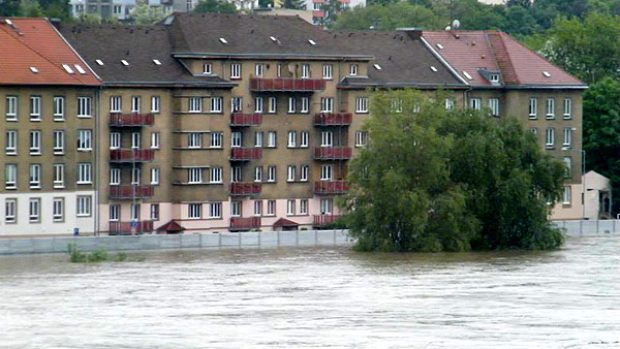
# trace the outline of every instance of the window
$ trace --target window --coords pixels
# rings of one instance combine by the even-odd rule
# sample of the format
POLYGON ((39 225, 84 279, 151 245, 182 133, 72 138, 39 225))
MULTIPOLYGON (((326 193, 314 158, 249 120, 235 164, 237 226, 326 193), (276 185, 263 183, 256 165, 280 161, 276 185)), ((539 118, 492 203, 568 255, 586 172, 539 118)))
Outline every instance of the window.
POLYGON ((209 218, 221 218, 222 216, 222 203, 220 202, 213 202, 209 204, 209 218))
POLYGON ((332 79, 333 77, 333 66, 330 64, 324 64, 322 68, 323 78, 324 79, 332 79))
POLYGON ((288 134, 288 140, 287 147, 291 148, 295 148, 296 146, 296 135, 297 135, 295 131, 289 131, 288 134))
POLYGON ((491 115, 497 117, 499 116, 499 99, 497 98, 491 98, 488 100, 489 106, 489 108, 491 112, 491 115))
POLYGON ((64 188, 64 164, 53 164, 53 187, 56 189, 60 189, 64 188))
POLYGON ((564 98, 563 105, 563 117, 566 119, 570 119, 572 116, 572 99, 570 98, 564 98))
POLYGON ((263 97, 256 97, 254 98, 255 108, 255 112, 258 113, 262 113, 264 110, 264 101, 263 97))
POLYGON ((29 221, 33 223, 40 222, 40 214, 41 214, 40 210, 41 202, 40 198, 30 198, 29 201, 29 221))
POLYGON ((188 183, 191 184, 197 184, 202 183, 202 169, 200 168, 189 168, 188 171, 188 183))
POLYGON ((62 155, 64 152, 65 141, 64 132, 63 130, 54 130, 53 133, 53 153, 56 155, 62 155))
POLYGON ((277 98, 275 97, 269 97, 268 100, 268 113, 276 113, 277 109, 277 98))
POLYGON ((548 128, 546 129, 545 140, 545 145, 547 148, 551 148, 554 146, 555 142, 555 129, 553 128, 548 128))
POLYGON ((277 146, 277 135, 276 131, 268 131, 267 136, 267 147, 272 148, 278 147, 277 146))
POLYGON ((79 217, 84 217, 91 216, 92 212, 92 196, 88 195, 79 195, 77 196, 77 200, 76 215, 79 217))
POLYGON ((268 175, 267 182, 276 182, 276 166, 268 166, 268 175))
POLYGON ((309 132, 307 131, 301 131, 300 134, 300 146, 301 148, 305 148, 309 147, 309 132))
POLYGON ((91 163, 79 163, 78 166, 78 175, 77 184, 91 184, 92 182, 92 168, 91 163))
POLYGON ((332 213, 333 204, 333 200, 331 199, 327 199, 323 198, 325 199, 321 199, 320 204, 320 211, 322 215, 327 215, 332 213))
POLYGON ((261 216, 262 212, 262 201, 260 200, 255 200, 254 203, 254 215, 257 216, 261 216))
POLYGON ((141 133, 139 132, 132 132, 131 137, 131 148, 133 149, 137 149, 141 148, 141 133))
POLYGON ((141 182, 141 168, 137 167, 135 167, 131 169, 131 184, 134 185, 139 185, 141 182))
POLYGON ((91 151, 92 149, 92 130, 78 130, 78 141, 77 150, 80 151, 91 151))
POLYGON ((188 148, 194 149, 198 148, 202 148, 202 133, 189 133, 188 136, 188 148))
POLYGON ((33 121, 40 121, 41 119, 41 97, 39 96, 31 96, 30 99, 30 120, 33 121))
POLYGON ((223 171, 221 167, 213 167, 211 168, 210 169, 210 183, 222 183, 222 171, 223 171))
POLYGON ((78 97, 77 100, 78 103, 77 108, 77 117, 91 117, 92 115, 92 98, 90 97, 78 97))
POLYGON ((358 65, 356 64, 350 64, 349 67, 349 75, 354 76, 356 76, 358 73, 358 65))
POLYGON ((53 213, 53 221, 56 222, 62 222, 64 219, 64 199, 62 198, 53 198, 53 205, 52 209, 53 213))
POLYGON ((309 109, 310 105, 309 101, 309 97, 301 97, 301 107, 300 112, 303 113, 309 113, 309 109))
POLYGON ((570 147, 572 143, 572 128, 566 127, 568 128, 564 128, 563 146, 568 147, 570 147))
POLYGON ((262 147, 263 145, 263 132, 261 131, 256 131, 254 135, 254 146, 257 147, 262 147))
POLYGON ((120 219, 120 205, 116 204, 112 204, 114 205, 110 205, 110 212, 109 221, 119 221, 120 219))
POLYGON ((296 178, 296 166, 292 165, 289 165, 287 168, 287 181, 290 182, 294 182, 296 178))
POLYGON ((236 148, 241 147, 242 145, 242 133, 240 132, 231 132, 231 147, 236 148))
POLYGON ((237 63, 233 63, 232 65, 231 63, 231 74, 230 78, 233 79, 240 79, 241 77, 241 64, 237 63))
POLYGON ((367 113, 368 111, 368 97, 357 97, 356 100, 356 113, 367 113))
POLYGON ((130 207, 130 218, 132 221, 135 220, 139 220, 140 214, 140 204, 131 204, 130 207))
POLYGON ((570 205, 572 200, 571 196, 571 187, 569 186, 564 186, 563 189, 563 197, 562 201, 563 205, 570 205))
POLYGON ((449 111, 454 110, 455 106, 455 102, 454 99, 450 98, 446 98, 445 101, 445 109, 449 111))
POLYGON ((5 222, 8 223, 16 223, 17 221, 17 199, 6 199, 5 202, 5 222))
POLYGON ((535 135, 539 134, 538 133, 538 129, 536 127, 532 127, 531 129, 530 127, 530 132, 535 135))
POLYGON ((320 101, 321 101, 321 112, 332 112, 333 110, 333 98, 329 97, 322 97, 320 101))
POLYGON ((7 131, 6 132, 6 138, 5 153, 8 155, 16 155, 17 153, 17 131, 15 130, 9 130, 7 131))
POLYGON ((302 215, 307 215, 308 213, 308 200, 306 199, 301 199, 300 201, 299 210, 299 214, 302 215))
POLYGON ((121 172, 120 168, 110 168, 110 185, 119 185, 121 181, 121 172))
POLYGON ((276 212, 276 201, 274 200, 268 200, 267 203, 267 211, 266 215, 270 216, 274 216, 276 212))
POLYGON ((308 64, 302 64, 301 67, 301 78, 304 79, 309 79, 311 76, 310 65, 308 64))
POLYGON ((287 214, 288 216, 295 215, 296 211, 295 204, 296 203, 295 200, 289 199, 291 200, 287 200, 287 214))
POLYGON ((289 97, 288 100, 288 107, 287 112, 290 113, 295 113, 296 111, 296 101, 295 97, 289 97))
POLYGON ((471 98, 470 101, 470 108, 474 110, 480 110, 481 108, 481 99, 479 98, 471 98))
POLYGON ((160 215, 159 204, 151 204, 150 207, 150 219, 154 221, 158 221, 160 219, 160 215))
POLYGON ((333 145, 333 132, 331 131, 322 131, 321 134, 321 147, 332 147, 333 145))
POLYGON ((30 188, 32 188, 37 189, 41 187, 41 165, 39 164, 31 164, 30 167, 29 178, 29 182, 30 188))
POLYGON ((5 167, 5 188, 8 189, 16 189, 17 187, 17 164, 6 164, 5 167))
POLYGON ((188 218, 191 219, 199 219, 201 218, 202 208, 202 204, 196 203, 190 203, 188 206, 188 218))
POLYGON ((395 112, 396 113, 402 113, 403 109, 403 100, 399 98, 393 98, 391 102, 391 111, 395 112))
POLYGON ((367 145, 368 139, 368 132, 366 131, 356 131, 355 136, 355 146, 358 147, 363 147, 367 145))
POLYGON ((30 131, 30 154, 36 155, 40 155, 41 153, 41 131, 30 131))
POLYGON ((223 142, 223 133, 221 132, 212 132, 210 135, 210 147, 213 148, 222 148, 223 142))
POLYGON ((261 166, 257 166, 255 167, 254 176, 254 181, 257 182, 262 182, 263 167, 261 166))
POLYGON ((202 98, 200 97, 189 97, 189 107, 188 111, 191 113, 198 113, 202 112, 202 98))
POLYGON ((16 121, 17 119, 18 103, 18 97, 14 96, 7 96, 6 99, 6 120, 9 121, 16 121))
POLYGON ((257 77, 261 77, 264 75, 265 69, 265 65, 260 63, 259 64, 255 64, 255 74, 257 77))
POLYGON ((321 169, 320 176, 321 174, 320 180, 325 181, 333 180, 332 179, 332 165, 321 165, 321 169))
POLYGON ((241 182, 243 177, 242 174, 242 167, 238 166, 234 166, 232 167, 231 168, 231 177, 230 175, 231 181, 232 183, 241 182))
POLYGON ((150 175, 150 181, 151 185, 159 185, 160 183, 160 169, 158 168, 151 168, 150 175))
POLYGON ((158 96, 151 96, 151 112, 154 113, 159 113, 160 111, 160 97, 158 96))
POLYGON ((213 74, 212 65, 211 63, 207 63, 203 64, 203 74, 213 74))
POLYGON ((303 165, 302 167, 301 165, 300 181, 305 182, 307 182, 309 177, 309 166, 307 165, 303 165))
POLYGON ((243 108, 242 97, 232 97, 231 100, 231 112, 238 112, 242 111, 243 108))
POLYGON ((65 101, 64 97, 58 96, 53 98, 53 117, 54 121, 60 121, 64 120, 64 105, 65 101))
POLYGON ((537 98, 532 97, 532 98, 529 99, 529 117, 530 119, 534 119, 537 118, 537 98))
POLYGON ((547 98, 546 101, 546 117, 549 118, 554 118, 555 116, 555 99, 553 98, 547 98))
POLYGON ((565 176, 566 178, 570 178, 572 175, 572 158, 569 156, 565 156, 567 157, 563 157, 563 161, 565 165, 565 176))
POLYGON ((239 201, 231 201, 231 216, 233 217, 237 217, 241 216, 241 202, 239 201))
POLYGON ((111 132, 110 135, 110 149, 117 149, 121 148, 121 134, 118 132, 111 132))
POLYGON ((211 107, 210 112, 213 113, 221 113, 223 110, 223 98, 221 97, 211 97, 211 107))
POLYGON ((131 112, 134 113, 140 113, 141 109, 141 97, 139 96, 132 96, 131 99, 131 112))
POLYGON ((152 132, 151 135, 151 143, 150 145, 151 149, 159 149, 160 147, 160 133, 158 132, 152 132))
POLYGON ((110 99, 110 112, 121 112, 122 106, 122 97, 120 96, 111 96, 110 99))

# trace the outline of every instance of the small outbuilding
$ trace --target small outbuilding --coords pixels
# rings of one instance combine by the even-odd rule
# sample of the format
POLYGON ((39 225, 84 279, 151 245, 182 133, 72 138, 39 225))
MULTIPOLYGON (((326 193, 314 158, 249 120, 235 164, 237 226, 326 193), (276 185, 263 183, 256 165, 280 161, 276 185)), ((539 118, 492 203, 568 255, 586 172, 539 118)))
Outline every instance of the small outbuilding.
POLYGON ((156 229, 157 234, 182 234, 185 229, 184 227, 183 227, 174 220, 172 220, 156 229))
POLYGON ((293 221, 284 218, 280 218, 273 224, 273 228, 275 231, 279 231, 279 230, 283 231, 294 230, 298 230, 299 226, 299 224, 293 221))

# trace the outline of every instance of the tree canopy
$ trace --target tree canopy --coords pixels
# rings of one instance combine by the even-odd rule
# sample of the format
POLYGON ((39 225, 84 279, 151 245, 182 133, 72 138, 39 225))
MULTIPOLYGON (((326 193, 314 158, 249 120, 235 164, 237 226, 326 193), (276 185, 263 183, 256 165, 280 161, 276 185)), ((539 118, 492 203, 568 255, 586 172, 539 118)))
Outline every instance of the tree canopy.
POLYGON ((194 9, 194 12, 203 13, 209 12, 224 13, 236 13, 237 9, 235 5, 229 2, 221 0, 201 0, 194 9))
POLYGON ((524 131, 516 118, 497 119, 470 110, 446 111, 441 93, 430 99, 413 90, 376 92, 372 96, 371 116, 365 126, 369 134, 370 144, 352 161, 348 179, 351 189, 342 202, 353 235, 358 238, 357 249, 391 251, 466 251, 472 249, 556 249, 563 241, 561 233, 547 222, 549 203, 559 199, 565 172, 563 164, 543 153, 532 134, 524 131))

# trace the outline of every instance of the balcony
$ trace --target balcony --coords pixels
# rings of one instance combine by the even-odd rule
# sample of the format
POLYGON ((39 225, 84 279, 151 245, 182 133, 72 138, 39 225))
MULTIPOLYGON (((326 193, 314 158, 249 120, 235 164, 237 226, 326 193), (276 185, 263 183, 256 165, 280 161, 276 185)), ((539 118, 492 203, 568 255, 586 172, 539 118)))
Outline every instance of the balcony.
POLYGON ((314 188, 314 193, 318 195, 337 195, 346 193, 349 189, 347 183, 343 180, 337 180, 333 181, 316 181, 314 188))
POLYGON ((138 199, 152 197, 154 194, 154 187, 149 185, 124 185, 120 186, 110 186, 110 199, 133 199, 134 197, 138 199))
POLYGON ((232 113, 231 116, 230 126, 235 126, 239 127, 252 126, 260 125, 262 122, 262 114, 258 113, 251 114, 237 113, 232 113))
POLYGON ((246 161, 257 160, 262 158, 262 148, 231 148, 231 154, 230 161, 246 161))
POLYGON ((246 196, 251 195, 260 194, 262 190, 262 185, 259 183, 231 183, 230 188, 230 196, 246 196))
POLYGON ((116 127, 128 127, 151 126, 154 124, 154 115, 149 113, 150 114, 129 113, 131 114, 115 113, 110 113, 109 125, 116 127))
POLYGON ((234 217, 230 219, 230 224, 229 231, 247 231, 252 229, 256 229, 261 227, 261 217, 252 217, 244 218, 238 217, 234 217))
POLYGON ((110 151, 110 162, 122 163, 143 162, 152 161, 154 158, 154 150, 148 149, 115 149, 110 151))
POLYGON ((330 224, 331 224, 343 216, 339 215, 315 215, 313 218, 313 227, 318 228, 324 227, 330 224))
POLYGON ((319 160, 349 160, 352 156, 352 148, 348 147, 316 147, 314 153, 314 159, 319 160))
POLYGON ((149 233, 153 232, 153 221, 137 221, 133 222, 109 222, 109 235, 129 235, 138 234, 149 233))
POLYGON ((286 78, 276 78, 272 79, 262 78, 252 78, 250 81, 250 90, 254 92, 299 92, 325 90, 326 85, 326 81, 321 79, 308 79, 286 78))
POLYGON ((315 113, 314 124, 316 126, 347 126, 351 125, 352 121, 352 113, 315 113))

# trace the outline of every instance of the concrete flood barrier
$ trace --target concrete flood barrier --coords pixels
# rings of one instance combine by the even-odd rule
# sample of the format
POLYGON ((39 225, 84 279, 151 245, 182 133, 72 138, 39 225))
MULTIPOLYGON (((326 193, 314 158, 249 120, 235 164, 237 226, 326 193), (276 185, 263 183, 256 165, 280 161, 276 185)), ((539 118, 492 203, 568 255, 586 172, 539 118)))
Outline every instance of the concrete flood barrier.
POLYGON ((585 236, 618 235, 620 232, 620 220, 566 220, 562 221, 551 221, 554 225, 562 230, 566 236, 573 237, 585 236))
POLYGON ((347 230, 303 230, 301 231, 277 231, 230 233, 161 235, 112 236, 54 237, 8 239, 0 239, 0 255, 18 254, 63 253, 67 252, 68 244, 73 244, 82 251, 89 252, 100 248, 109 251, 167 250, 190 249, 252 249, 286 247, 341 246, 350 246, 354 243, 347 230))

